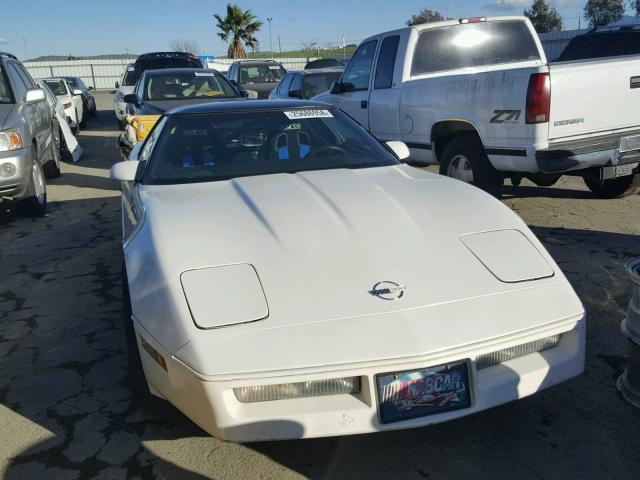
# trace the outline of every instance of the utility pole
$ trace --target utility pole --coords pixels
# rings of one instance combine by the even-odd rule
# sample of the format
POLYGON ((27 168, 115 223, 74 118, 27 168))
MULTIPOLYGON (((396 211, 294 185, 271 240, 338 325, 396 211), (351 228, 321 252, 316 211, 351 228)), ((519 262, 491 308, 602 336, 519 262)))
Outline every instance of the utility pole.
POLYGON ((278 36, 278 40, 279 52, 280 56, 282 56, 281 39, 281 37, 279 34, 278 36))
POLYGON ((25 56, 25 60, 29 59, 28 58, 27 42, 25 37, 22 38, 24 48, 25 56))
POLYGON ((343 59, 347 58, 346 57, 346 49, 345 36, 346 35, 342 34, 342 43, 343 55, 343 59))
POLYGON ((271 23, 273 19, 272 17, 267 18, 267 19, 269 26, 269 37, 270 51, 270 55, 273 57, 272 35, 271 23))

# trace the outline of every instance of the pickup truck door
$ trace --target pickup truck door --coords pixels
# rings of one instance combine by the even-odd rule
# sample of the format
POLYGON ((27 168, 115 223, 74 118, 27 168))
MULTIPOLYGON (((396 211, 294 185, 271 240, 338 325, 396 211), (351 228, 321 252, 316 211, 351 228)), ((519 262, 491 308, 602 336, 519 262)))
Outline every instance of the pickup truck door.
POLYGON ((339 83, 339 93, 337 94, 336 105, 361 124, 365 128, 369 129, 369 102, 370 84, 373 62, 378 40, 372 40, 360 45, 354 54, 344 72, 339 83))
POLYGON ((369 131, 380 140, 400 140, 399 115, 399 109, 401 86, 401 65, 397 65, 398 61, 398 50, 401 37, 397 34, 383 37, 376 62, 376 66, 368 106, 369 131))

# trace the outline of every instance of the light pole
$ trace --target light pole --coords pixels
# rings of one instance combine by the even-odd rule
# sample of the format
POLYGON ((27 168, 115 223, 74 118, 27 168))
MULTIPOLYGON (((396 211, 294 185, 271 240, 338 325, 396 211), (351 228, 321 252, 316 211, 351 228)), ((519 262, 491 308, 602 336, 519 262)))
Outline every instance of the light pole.
POLYGON ((267 18, 267 19, 269 26, 269 35, 270 51, 270 55, 273 57, 272 37, 272 34, 271 23, 273 19, 272 17, 267 18))

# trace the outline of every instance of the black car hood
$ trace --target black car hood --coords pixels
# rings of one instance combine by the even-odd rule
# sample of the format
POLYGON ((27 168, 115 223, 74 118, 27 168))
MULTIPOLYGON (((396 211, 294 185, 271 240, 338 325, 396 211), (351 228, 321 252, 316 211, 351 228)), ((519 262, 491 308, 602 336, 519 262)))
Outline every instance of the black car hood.
POLYGON ((228 101, 242 100, 242 97, 232 98, 217 98, 214 97, 210 98, 184 99, 153 101, 146 101, 141 105, 136 113, 139 115, 161 115, 165 112, 173 108, 198 104, 228 101))

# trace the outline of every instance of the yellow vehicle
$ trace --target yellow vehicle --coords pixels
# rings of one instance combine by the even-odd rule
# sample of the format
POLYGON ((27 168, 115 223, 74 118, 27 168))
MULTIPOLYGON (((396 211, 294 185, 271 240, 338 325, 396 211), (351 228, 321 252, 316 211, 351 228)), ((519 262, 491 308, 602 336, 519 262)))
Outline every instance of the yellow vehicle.
POLYGON ((133 94, 125 95, 124 100, 127 106, 126 126, 118 141, 118 145, 123 151, 124 156, 128 156, 132 148, 139 142, 144 140, 153 128, 155 124, 165 111, 181 106, 218 101, 239 100, 245 98, 225 77, 215 70, 209 69, 187 68, 169 68, 163 69, 148 70, 143 73, 137 83, 133 94))

